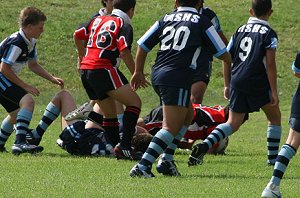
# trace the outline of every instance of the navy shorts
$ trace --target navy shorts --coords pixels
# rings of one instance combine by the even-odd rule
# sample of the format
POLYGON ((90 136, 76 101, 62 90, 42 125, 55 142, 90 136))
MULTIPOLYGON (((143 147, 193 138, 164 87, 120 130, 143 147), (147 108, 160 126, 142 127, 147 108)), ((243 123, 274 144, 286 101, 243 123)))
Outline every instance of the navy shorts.
POLYGON ((206 62, 200 63, 196 70, 195 70, 192 82, 193 83, 201 81, 205 83, 207 86, 208 84, 209 83, 212 69, 212 61, 208 61, 206 62))
POLYGON ((12 112, 20 108, 19 103, 20 101, 27 93, 24 89, 14 84, 12 84, 12 86, 6 88, 6 90, 0 94, 0 102, 1 104, 5 109, 8 113, 12 112))
POLYGON ((294 118, 290 118, 289 122, 290 128, 291 128, 296 131, 300 133, 300 119, 294 118))
POLYGON ((189 107, 190 101, 191 90, 190 89, 186 89, 174 87, 157 85, 153 85, 153 87, 156 93, 159 95, 161 102, 162 105, 178 106, 189 107))
POLYGON ((237 90, 231 88, 230 93, 230 110, 237 113, 250 113, 255 112, 260 110, 260 108, 269 103, 270 103, 271 99, 271 96, 269 91, 265 92, 260 92, 262 93, 253 95, 251 94, 246 94, 237 90))
POLYGON ((300 119, 300 82, 299 82, 297 90, 294 95, 293 98, 291 108, 291 116, 289 117, 294 118, 300 119))
POLYGON ((112 90, 115 90, 129 83, 128 82, 128 81, 121 71, 120 71, 116 68, 103 68, 105 69, 87 70, 82 70, 80 71, 82 83, 88 95, 91 100, 98 100, 96 99, 102 100, 109 97, 106 93, 112 90))

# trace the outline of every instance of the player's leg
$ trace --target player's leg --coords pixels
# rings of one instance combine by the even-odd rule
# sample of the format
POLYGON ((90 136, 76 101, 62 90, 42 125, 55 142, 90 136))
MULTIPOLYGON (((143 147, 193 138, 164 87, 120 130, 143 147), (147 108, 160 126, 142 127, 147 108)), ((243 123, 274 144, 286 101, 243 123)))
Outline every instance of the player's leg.
POLYGON ((109 91, 108 94, 109 95, 116 100, 122 104, 126 106, 124 113, 123 120, 123 127, 124 131, 123 136, 121 140, 120 145, 123 150, 130 150, 131 146, 131 142, 135 129, 136 124, 139 117, 141 106, 141 101, 138 95, 131 88, 129 84, 126 84, 121 87, 115 90, 109 91))
MULTIPOLYGON (((135 177, 135 176, 144 177, 149 177, 154 175, 151 172, 151 167, 154 162, 165 150, 172 142, 178 133, 185 133, 187 126, 184 126, 189 111, 190 99, 190 90, 178 88, 163 86, 154 86, 155 91, 160 97, 163 104, 163 125, 161 130, 156 133, 147 149, 142 158, 137 165, 132 168, 130 172, 130 176, 135 177)), ((178 172, 175 165, 173 168, 178 172)))
POLYGON ((101 110, 104 116, 103 120, 102 125, 106 132, 108 137, 112 143, 113 147, 114 147, 120 142, 119 127, 119 122, 118 122, 114 99, 112 97, 108 97, 102 100, 98 100, 96 101, 99 106, 99 112, 101 108, 101 110))
POLYGON ((237 113, 240 112, 249 112, 248 105, 248 96, 235 90, 231 90, 230 101, 230 106, 229 117, 226 123, 221 124, 216 127, 208 136, 203 142, 195 145, 189 158, 188 164, 189 166, 193 166, 198 164, 202 164, 204 155, 205 155, 212 146, 222 140, 229 136, 236 131, 237 131, 244 121, 244 120, 246 113, 237 113))
MULTIPOLYGON (((174 160, 175 149, 176 150, 178 146, 180 141, 184 135, 193 118, 193 110, 191 105, 190 105, 186 114, 185 121, 184 119, 183 125, 179 130, 179 132, 175 135, 173 140, 163 152, 156 168, 158 172, 164 174, 164 175, 175 176, 179 176, 181 175, 177 169, 174 160)), ((163 128, 165 125, 167 129, 169 125, 174 125, 169 121, 174 120, 177 118, 173 118, 169 115, 170 119, 164 119, 168 121, 171 123, 164 124, 164 121, 163 124, 163 128)), ((175 113, 179 113, 177 112, 173 112, 172 116, 176 115, 175 113)), ((167 110, 163 111, 167 113, 167 110)), ((173 131, 171 128, 169 131, 173 131)), ((166 108, 168 107, 163 107, 166 108)))
POLYGON ((261 107, 264 112, 268 120, 267 137, 268 158, 267 163, 270 165, 274 165, 275 162, 278 154, 281 136, 282 131, 281 128, 281 113, 278 105, 274 106, 268 104, 261 107))
POLYGON ((290 124, 292 121, 292 125, 296 126, 297 124, 298 128, 297 131, 291 128, 287 139, 286 144, 283 145, 280 151, 276 160, 272 176, 269 182, 266 187, 262 193, 262 197, 270 197, 274 196, 274 194, 278 196, 279 198, 281 195, 280 190, 280 186, 281 180, 291 159, 294 157, 299 147, 300 143, 300 120, 298 119, 296 120, 290 120, 290 124))
POLYGON ((193 83, 191 90, 191 99, 192 103, 197 104, 202 104, 203 100, 204 94, 207 88, 207 84, 206 83, 202 81, 198 81, 198 82, 193 83))
POLYGON ((0 152, 7 152, 6 147, 5 149, 5 144, 10 136, 14 130, 14 128, 13 126, 16 121, 16 119, 17 111, 14 111, 14 113, 12 112, 2 121, 0 135, 0 152), (13 117, 14 119, 11 118, 13 117))

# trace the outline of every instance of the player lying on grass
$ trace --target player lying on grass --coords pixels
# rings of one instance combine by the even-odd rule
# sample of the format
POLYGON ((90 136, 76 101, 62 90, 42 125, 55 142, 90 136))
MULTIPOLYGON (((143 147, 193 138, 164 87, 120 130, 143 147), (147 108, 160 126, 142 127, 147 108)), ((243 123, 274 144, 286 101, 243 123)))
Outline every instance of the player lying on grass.
MULTIPOLYGON (((228 116, 228 106, 224 107, 220 106, 206 106, 199 104, 193 104, 194 116, 193 120, 187 131, 184 136, 184 139, 187 139, 189 141, 181 140, 179 143, 178 148, 191 149, 193 144, 197 140, 204 140, 215 128, 218 124, 227 122, 228 116)), ((149 114, 142 118, 139 118, 137 124, 137 133, 148 133, 154 135, 161 129, 162 125, 163 113, 162 106, 158 106, 150 111, 149 114)), ((90 103, 85 103, 79 108, 75 111, 70 112, 67 116, 69 120, 76 119, 83 119, 81 120, 90 119, 95 114, 91 112, 93 108, 88 105, 90 103)), ((222 141, 213 146, 209 151, 209 153, 214 154, 225 154, 225 150, 228 144, 228 138, 222 141)), ((246 121, 248 119, 248 115, 246 115, 244 120, 246 121)), ((149 145, 149 142, 145 142, 145 144, 149 145)), ((138 150, 143 151, 143 148, 138 150)))
MULTIPOLYGON (((27 134, 27 141, 31 144, 35 145, 39 145, 46 130, 60 114, 62 115, 61 126, 63 130, 59 137, 61 138, 57 140, 58 145, 64 149, 69 153, 75 155, 110 156, 114 155, 113 147, 104 130, 101 125, 103 118, 101 115, 94 113, 99 111, 99 106, 95 105, 94 110, 96 112, 89 112, 89 121, 84 121, 79 119, 75 119, 71 121, 66 121, 64 118, 67 114, 76 108, 76 104, 73 98, 69 92, 65 90, 62 90, 54 96, 47 106, 43 116, 39 123, 37 127, 27 134), (39 134, 40 138, 36 138, 35 134, 39 134)), ((139 144, 143 144, 143 142, 148 137, 145 135, 140 136, 139 134, 135 134, 133 140, 133 147, 141 148, 139 144)))

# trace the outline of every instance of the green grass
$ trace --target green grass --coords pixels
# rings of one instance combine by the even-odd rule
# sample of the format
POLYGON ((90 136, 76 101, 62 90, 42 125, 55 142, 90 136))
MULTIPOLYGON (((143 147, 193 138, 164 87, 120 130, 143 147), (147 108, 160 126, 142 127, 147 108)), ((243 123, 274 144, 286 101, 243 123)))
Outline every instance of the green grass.
MULTIPOLYGON (((1 179, 0 191, 2 197, 134 197, 258 197, 272 175, 272 167, 266 166, 266 121, 264 114, 260 113, 251 114, 249 121, 242 126, 238 133, 231 136, 226 156, 206 156, 204 164, 197 167, 188 168, 186 163, 189 153, 185 151, 177 151, 176 158, 179 169, 184 176, 177 178, 165 177, 157 174, 154 166, 153 171, 157 177, 149 180, 141 179, 133 179, 128 176, 129 171, 136 162, 124 161, 118 161, 112 158, 83 158, 70 156, 54 144, 61 130, 58 120, 51 126, 40 144, 46 148, 42 153, 34 156, 26 154, 17 157, 9 153, 0 155, 1 179)), ((87 97, 83 88, 76 70, 76 56, 72 35, 77 25, 89 18, 93 13, 97 12, 100 5, 98 0, 87 1, 51 0, 36 1, 32 0, 2 1, 0 16, 1 21, 0 34, 0 40, 18 29, 17 20, 19 10, 26 6, 31 5, 41 8, 48 17, 44 32, 38 43, 39 61, 49 71, 65 80, 66 88, 72 92, 78 104, 86 101, 87 97)), ((298 14, 300 7, 295 1, 289 0, 283 1, 273 0, 274 13, 270 20, 272 27, 277 31, 280 42, 277 55, 278 83, 281 103, 283 135, 282 140, 282 145, 287 137, 290 102, 298 80, 292 77, 290 66, 296 54, 300 41, 300 30, 298 14)), ((229 0, 225 1, 207 1, 205 4, 217 12, 225 35, 229 38, 238 26, 246 22, 249 16, 248 10, 250 1, 229 0)), ((151 1, 137 0, 136 14, 133 20, 133 25, 135 32, 135 41, 151 26, 153 22, 172 9, 174 0, 155 0, 151 1)), ((31 127, 36 126, 45 106, 58 88, 35 76, 30 72, 26 70, 21 73, 21 78, 35 86, 41 91, 41 95, 35 98, 37 104, 31 127)), ((300 157, 295 157, 291 162, 282 182, 282 192, 284 197, 298 197, 300 192, 298 186, 300 175, 300 157)), ((222 97, 222 78, 220 61, 215 61, 212 78, 204 100, 208 105, 226 104, 222 97)), ((142 115, 146 114, 150 109, 158 104, 158 99, 151 87, 137 92, 142 98, 143 104, 142 115)), ((146 72, 150 73, 152 65, 155 59, 156 52, 152 51, 148 56, 146 66, 146 72)), ((9 151, 14 139, 14 133, 7 143, 9 151)), ((6 114, 3 108, 0 108, 0 119, 4 118, 6 114)), ((129 76, 124 64, 121 69, 129 76)), ((133 44, 133 54, 135 54, 136 44, 133 44)))

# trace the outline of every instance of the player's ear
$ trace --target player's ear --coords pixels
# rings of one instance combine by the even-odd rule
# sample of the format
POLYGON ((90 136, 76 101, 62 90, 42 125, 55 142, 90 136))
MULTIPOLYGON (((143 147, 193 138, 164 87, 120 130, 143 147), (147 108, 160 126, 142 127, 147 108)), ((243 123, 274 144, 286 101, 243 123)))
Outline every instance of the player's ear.
POLYGON ((254 10, 251 8, 249 10, 251 16, 255 16, 254 10))

